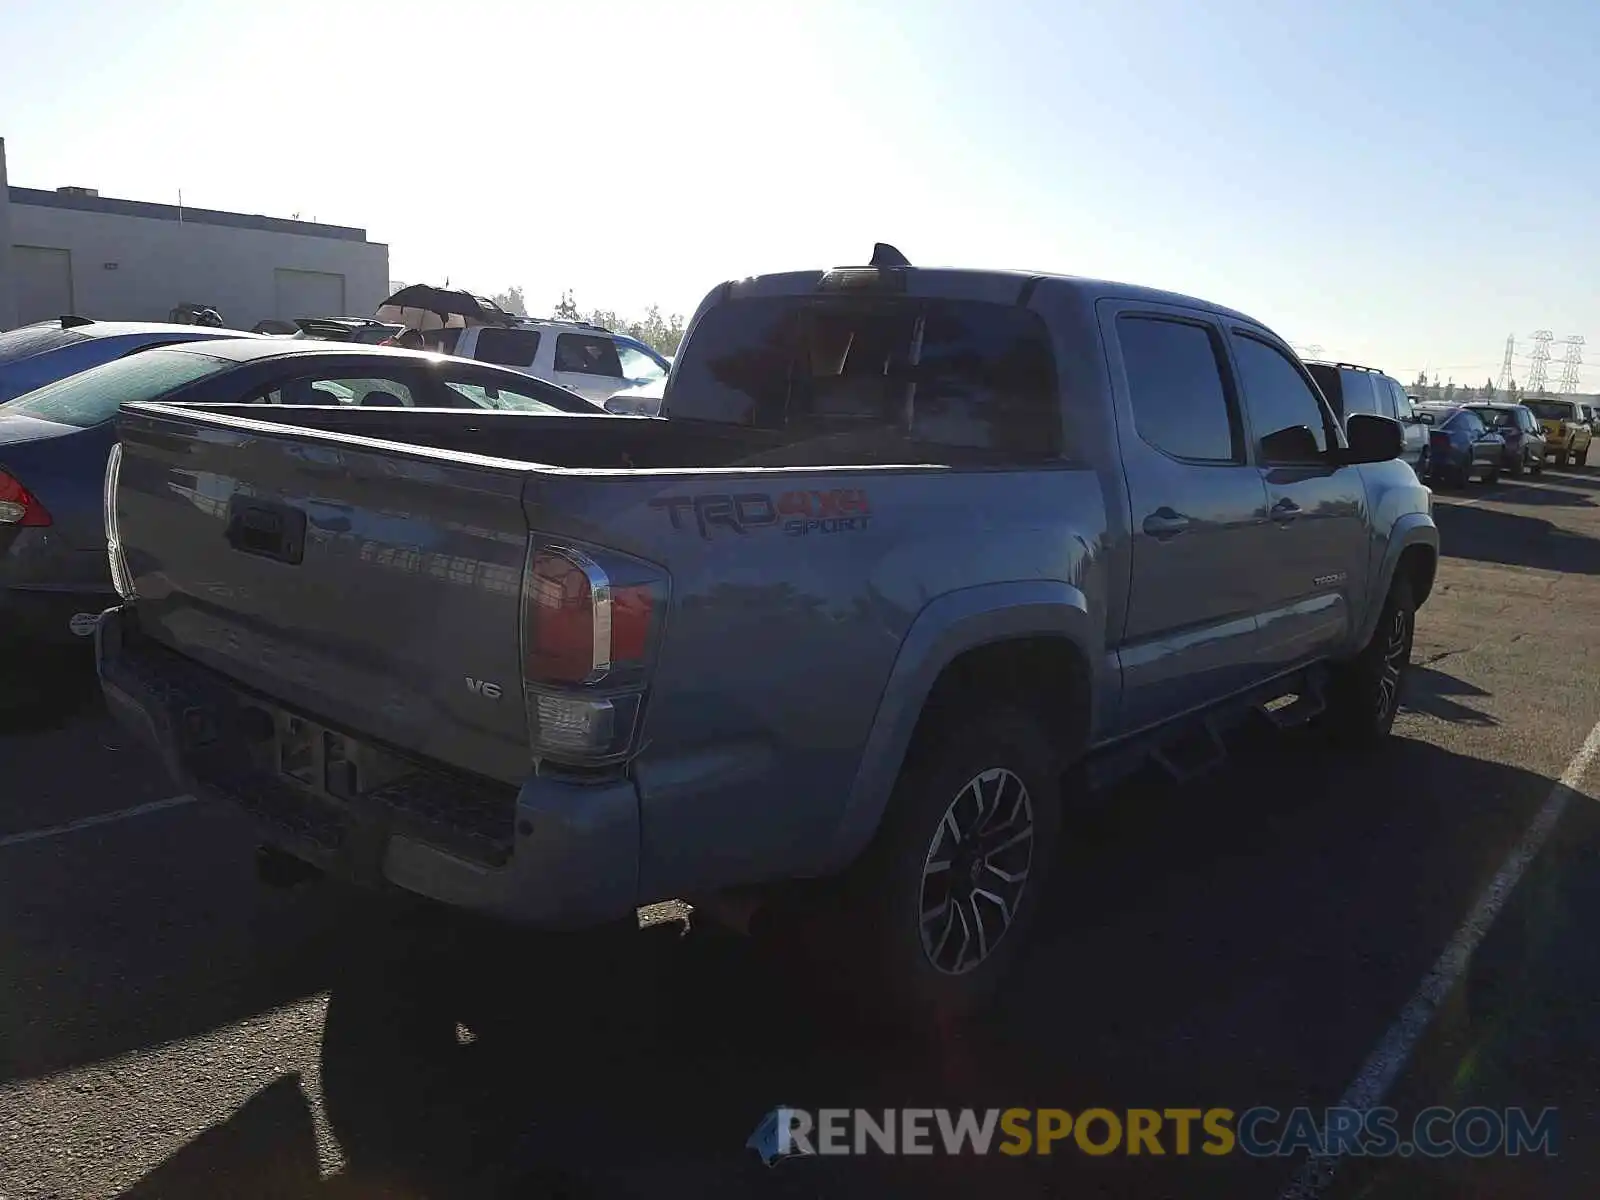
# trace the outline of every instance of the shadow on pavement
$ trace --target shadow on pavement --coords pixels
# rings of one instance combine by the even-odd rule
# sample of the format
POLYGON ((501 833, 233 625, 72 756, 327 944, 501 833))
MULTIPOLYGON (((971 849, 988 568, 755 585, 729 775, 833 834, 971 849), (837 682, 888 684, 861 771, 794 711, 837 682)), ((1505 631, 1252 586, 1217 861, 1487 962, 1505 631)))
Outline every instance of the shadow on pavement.
POLYGON ((1440 532, 1440 550, 1447 557, 1574 574, 1600 574, 1600 540, 1560 529, 1547 520, 1488 507, 1441 504, 1435 507, 1434 518, 1440 532))
POLYGON ((1496 718, 1459 701, 1456 697, 1488 697, 1490 693, 1477 686, 1443 672, 1425 667, 1413 666, 1407 675, 1402 708, 1407 711, 1426 714, 1456 724, 1487 727, 1500 724, 1496 718))
MULTIPOLYGON (((1501 482, 1505 487, 1505 494, 1496 498, 1499 502, 1534 507, 1595 507, 1595 503, 1586 492, 1529 481, 1529 476, 1516 477, 1503 477, 1501 482)), ((1564 484, 1564 480, 1552 482, 1564 484)))
POLYGON ((0 662, 0 736, 32 733, 57 727, 98 706, 101 698, 92 658, 85 655, 67 655, 0 662))
POLYGON ((1133 785, 1093 827, 1085 826, 1059 869, 1041 941, 998 1011, 982 1027, 921 1045, 863 1032, 821 1002, 800 975, 728 936, 658 927, 629 939, 564 941, 459 926, 373 950, 334 982, 321 1062, 328 1117, 350 1160, 350 1180, 460 1190, 470 1178, 483 1195, 862 1195, 1051 1194, 1068 1185, 1092 1194, 1274 1195, 1285 1179, 1284 1162, 1094 1159, 1072 1153, 1034 1160, 810 1160, 762 1168, 742 1143, 771 1107, 1009 1106, 1112 1107, 1332 1103, 1424 973, 1551 787, 1544 777, 1397 738, 1373 763, 1332 757, 1308 736, 1289 736, 1211 781, 1186 788, 1133 785))

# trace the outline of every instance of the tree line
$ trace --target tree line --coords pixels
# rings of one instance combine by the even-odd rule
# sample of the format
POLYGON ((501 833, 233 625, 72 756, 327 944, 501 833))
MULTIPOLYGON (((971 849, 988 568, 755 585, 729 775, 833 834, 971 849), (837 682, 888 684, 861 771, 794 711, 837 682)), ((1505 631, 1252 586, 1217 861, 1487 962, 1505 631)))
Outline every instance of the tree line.
MULTIPOLYGON (((599 308, 584 310, 576 303, 573 290, 565 289, 551 314, 551 319, 584 322, 635 338, 665 355, 674 355, 677 351, 685 333, 685 317, 681 314, 663 315, 658 305, 650 305, 638 319, 626 319, 614 310, 599 308)), ((514 315, 527 316, 525 297, 522 288, 514 286, 490 298, 497 304, 514 315)))
MULTIPOLYGON (((566 289, 550 315, 551 319, 589 323, 611 331, 633 337, 665 355, 675 355, 684 336, 686 320, 682 314, 663 315, 658 305, 650 305, 641 317, 629 319, 610 309, 582 309, 576 304, 573 289, 566 289)), ((524 290, 519 286, 512 286, 487 298, 512 315, 529 317, 524 290)), ((391 295, 408 285, 391 279, 389 286, 391 295)))
POLYGON ((1445 380, 1437 373, 1430 379, 1426 371, 1421 371, 1407 393, 1420 402, 1464 403, 1476 400, 1500 400, 1513 403, 1521 402, 1525 394, 1513 378, 1505 389, 1498 388, 1493 379, 1488 377, 1480 388, 1469 385, 1458 386, 1452 378, 1445 380))

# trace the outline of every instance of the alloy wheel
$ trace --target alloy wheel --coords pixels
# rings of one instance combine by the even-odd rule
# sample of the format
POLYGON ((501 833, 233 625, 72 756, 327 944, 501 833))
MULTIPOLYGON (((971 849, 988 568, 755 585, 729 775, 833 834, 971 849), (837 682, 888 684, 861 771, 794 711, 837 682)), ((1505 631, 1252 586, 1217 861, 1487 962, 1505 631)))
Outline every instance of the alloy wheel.
POLYGON ((930 965, 945 975, 964 975, 986 960, 1013 924, 1027 882, 1033 854, 1034 818, 1030 793, 1018 774, 998 766, 978 773, 961 788, 942 816, 926 855, 919 887, 919 922, 923 951, 930 965))
POLYGON ((1409 654, 1410 613, 1402 607, 1396 609, 1384 647, 1380 672, 1376 715, 1379 721, 1385 720, 1398 703, 1400 679, 1409 654))

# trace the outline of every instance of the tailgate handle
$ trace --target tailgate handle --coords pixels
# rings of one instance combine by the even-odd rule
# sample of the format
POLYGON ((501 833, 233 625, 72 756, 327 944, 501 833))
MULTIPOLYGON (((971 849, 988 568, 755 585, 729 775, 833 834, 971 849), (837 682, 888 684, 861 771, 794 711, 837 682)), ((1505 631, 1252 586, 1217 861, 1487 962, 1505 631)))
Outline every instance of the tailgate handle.
POLYGON ((251 499, 243 500, 236 496, 230 501, 226 537, 230 545, 239 551, 292 564, 299 564, 303 558, 307 518, 304 512, 290 505, 251 499))

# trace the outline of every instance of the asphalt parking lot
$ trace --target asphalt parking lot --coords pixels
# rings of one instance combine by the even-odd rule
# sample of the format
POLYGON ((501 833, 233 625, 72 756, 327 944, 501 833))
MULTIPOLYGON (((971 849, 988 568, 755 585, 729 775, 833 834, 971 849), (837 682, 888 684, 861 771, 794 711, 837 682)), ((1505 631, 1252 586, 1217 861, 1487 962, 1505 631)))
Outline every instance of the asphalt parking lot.
POLYGON ((1555 471, 1440 495, 1436 510, 1447 557, 1419 622, 1407 703, 1391 745, 1372 760, 1342 761, 1306 733, 1246 739, 1228 770, 1189 787, 1129 785, 1106 814, 1075 824, 1044 936, 991 1022, 930 1047, 854 1031, 740 939, 667 919, 633 935, 586 939, 507 935, 384 907, 332 885, 270 892, 254 882, 249 834, 232 816, 181 798, 81 688, 16 715, 0 739, 0 1197, 212 1197, 1049 1195, 1279 1197, 1296 1177, 1296 1159, 1056 1155, 1017 1159, 801 1159, 763 1167, 743 1143, 771 1107, 1323 1107, 1354 1097, 1412 1114, 1431 1105, 1559 1108, 1556 1157, 1345 1160, 1312 1194, 1343 1197, 1593 1196, 1600 1176, 1600 866, 1599 793, 1600 471, 1555 471), (428 1037, 397 998, 426 980, 456 1036, 428 1037))

